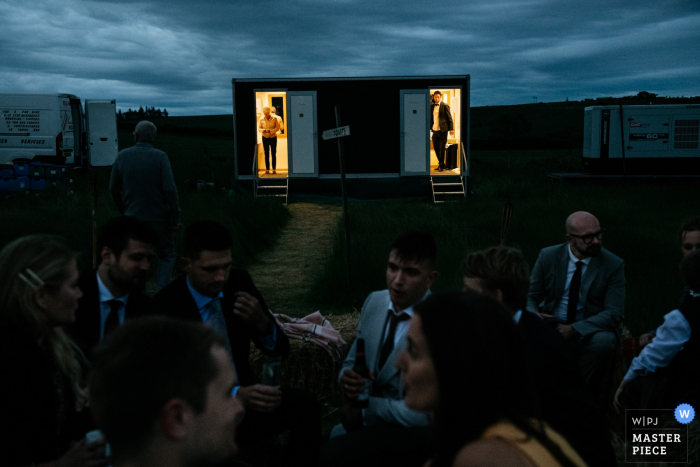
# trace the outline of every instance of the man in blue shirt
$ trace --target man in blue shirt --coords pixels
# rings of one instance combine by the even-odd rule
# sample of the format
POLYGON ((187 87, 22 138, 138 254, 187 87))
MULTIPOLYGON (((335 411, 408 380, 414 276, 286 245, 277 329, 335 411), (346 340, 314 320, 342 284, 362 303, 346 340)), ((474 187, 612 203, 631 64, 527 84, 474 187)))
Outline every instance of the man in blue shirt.
POLYGON ((290 430, 290 455, 293 464, 309 455, 314 456, 320 442, 321 429, 319 408, 315 396, 304 391, 287 388, 272 387, 260 384, 249 362, 251 341, 265 354, 286 356, 290 350, 289 340, 275 320, 249 274, 244 269, 232 268, 232 242, 230 232, 220 223, 213 221, 197 221, 185 229, 183 262, 185 274, 173 281, 153 298, 150 309, 154 313, 187 320, 202 322, 214 329, 224 340, 237 374, 240 385, 234 388, 234 394, 242 401, 247 413, 239 434, 239 443, 244 453, 265 454, 265 448, 257 445, 261 439, 290 430))

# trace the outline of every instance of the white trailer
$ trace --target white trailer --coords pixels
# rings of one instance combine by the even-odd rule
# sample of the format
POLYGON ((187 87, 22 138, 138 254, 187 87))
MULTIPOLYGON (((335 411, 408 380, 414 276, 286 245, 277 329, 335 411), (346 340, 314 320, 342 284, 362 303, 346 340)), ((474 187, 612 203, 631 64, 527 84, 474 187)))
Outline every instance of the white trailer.
POLYGON ((584 132, 583 165, 593 173, 606 174, 656 174, 685 174, 700 173, 700 105, 696 104, 678 105, 621 106, 598 106, 584 108, 584 132))
POLYGON ((85 100, 84 110, 79 97, 69 94, 0 94, 0 164, 10 164, 21 160, 76 167, 96 167, 113 165, 118 149, 115 100, 85 100))

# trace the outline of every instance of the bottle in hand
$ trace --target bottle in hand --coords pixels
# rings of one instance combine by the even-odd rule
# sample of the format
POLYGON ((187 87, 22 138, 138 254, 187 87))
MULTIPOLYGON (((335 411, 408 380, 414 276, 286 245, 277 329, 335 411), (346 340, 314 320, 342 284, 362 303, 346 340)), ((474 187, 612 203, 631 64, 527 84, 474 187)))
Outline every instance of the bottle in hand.
POLYGON ((365 343, 363 338, 358 338, 356 346, 356 355, 355 364, 353 368, 353 371, 363 377, 365 381, 365 387, 356 400, 351 401, 351 406, 355 408, 367 408, 369 404, 369 400, 370 386, 371 382, 369 377, 370 373, 366 363, 365 350, 365 343))

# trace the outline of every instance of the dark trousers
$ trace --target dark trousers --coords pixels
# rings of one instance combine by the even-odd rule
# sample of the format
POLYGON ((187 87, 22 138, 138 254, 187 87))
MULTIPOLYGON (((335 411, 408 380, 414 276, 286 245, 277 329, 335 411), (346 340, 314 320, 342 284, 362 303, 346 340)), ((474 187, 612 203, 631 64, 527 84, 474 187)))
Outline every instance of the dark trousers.
POLYGON ((445 168, 445 155, 447 139, 447 132, 439 131, 434 131, 432 137, 433 145, 437 158, 440 167, 445 168))
POLYGON ((307 466, 312 465, 317 455, 321 442, 321 426, 320 409, 315 395, 305 390, 283 387, 281 404, 273 413, 266 413, 251 411, 246 412, 237 434, 237 441, 242 451, 242 460, 256 466, 280 465, 285 466, 307 466), (288 445, 284 453, 280 452, 281 448, 275 445, 273 437, 289 431, 288 445))
POLYGON ((408 427, 392 424, 381 424, 362 428, 356 431, 333 438, 326 442, 321 449, 318 460, 318 467, 352 467, 356 466, 369 467, 375 466, 380 467, 419 467, 423 466, 433 453, 433 443, 431 427, 408 427))
POLYGON ((263 137, 263 146, 265 154, 265 162, 266 170, 270 170, 270 163, 269 159, 271 151, 272 155, 272 170, 276 170, 276 157, 277 137, 269 138, 263 137))

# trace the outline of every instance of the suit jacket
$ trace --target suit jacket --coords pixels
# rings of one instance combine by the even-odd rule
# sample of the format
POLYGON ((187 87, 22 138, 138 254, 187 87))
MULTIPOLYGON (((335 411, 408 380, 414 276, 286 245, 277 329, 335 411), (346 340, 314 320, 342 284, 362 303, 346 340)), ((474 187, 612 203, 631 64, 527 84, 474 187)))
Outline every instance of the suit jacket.
MULTIPOLYGON (((439 121, 439 125, 442 132, 445 132, 454 130, 453 118, 452 117, 450 107, 446 104, 441 101, 439 105, 440 106, 438 114, 439 121)), ((432 104, 430 113, 431 117, 430 128, 432 130, 434 123, 434 108, 435 104, 432 104)))
MULTIPOLYGON (((390 302, 389 290, 384 290, 371 293, 366 300, 363 306, 357 330, 357 338, 365 339, 365 352, 367 365, 370 371, 375 374, 375 378, 370 395, 369 407, 364 410, 364 420, 366 425, 385 423, 399 424, 405 426, 423 426, 428 425, 430 421, 429 416, 424 413, 409 409, 403 401, 403 388, 399 370, 395 366, 396 357, 406 348, 406 339, 404 334, 389 356, 381 371, 377 369, 390 302)), ((343 364, 338 377, 339 382, 345 369, 353 369, 355 362, 357 339, 353 344, 343 364)))
MULTIPOLYGON (((221 303, 230 342, 234 362, 240 386, 249 386, 258 382, 258 378, 254 373, 249 361, 251 340, 261 351, 267 354, 288 355, 290 348, 289 340, 277 323, 268 308, 261 294, 254 284, 249 274, 244 269, 231 269, 229 278, 223 289, 223 298, 221 303), (259 301, 262 308, 269 316, 271 323, 277 327, 275 347, 271 350, 266 349, 255 331, 233 313, 234 294, 239 291, 244 291, 255 297, 259 301)), ((149 313, 164 315, 175 318, 203 322, 195 301, 190 292, 186 282, 186 275, 182 275, 159 292, 153 299, 149 308, 149 313)))
POLYGON ((616 466, 615 455, 601 415, 592 401, 577 365, 570 354, 570 350, 562 336, 534 313, 523 312, 518 326, 527 350, 526 356, 540 401, 541 416, 549 425, 566 438, 588 465, 595 466, 616 466))
MULTIPOLYGON (((84 270, 79 276, 79 286, 83 294, 79 301, 78 308, 76 312, 76 321, 67 329, 84 354, 89 357, 90 352, 100 343, 101 321, 99 289, 95 270, 84 270)), ((128 297, 125 312, 125 320, 144 316, 150 298, 141 292, 131 292, 128 297)))
MULTIPOLYGON (((581 303, 583 303, 583 319, 573 324, 574 329, 583 336, 602 331, 613 332, 619 340, 621 333, 621 326, 624 315, 625 289, 624 261, 607 250, 603 248, 599 256, 592 257, 582 278, 580 291, 581 303)), ((542 249, 531 275, 527 310, 536 313, 554 314, 564 293, 569 257, 568 243, 542 249)))

